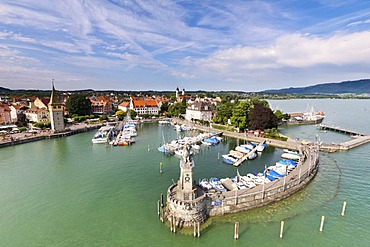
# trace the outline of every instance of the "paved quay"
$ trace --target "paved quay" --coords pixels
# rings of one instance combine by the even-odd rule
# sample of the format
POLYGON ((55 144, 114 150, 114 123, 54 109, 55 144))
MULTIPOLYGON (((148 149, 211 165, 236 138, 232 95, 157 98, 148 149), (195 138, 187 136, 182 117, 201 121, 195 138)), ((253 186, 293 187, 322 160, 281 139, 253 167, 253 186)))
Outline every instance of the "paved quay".
POLYGON ((46 139, 58 138, 61 137, 68 136, 88 131, 99 128, 104 124, 98 123, 100 124, 75 124, 67 127, 65 131, 56 133, 50 130, 42 130, 31 133, 23 133, 25 132, 20 133, 10 134, 7 138, 3 139, 0 139, 0 147, 2 147, 14 145, 31 142, 46 139))

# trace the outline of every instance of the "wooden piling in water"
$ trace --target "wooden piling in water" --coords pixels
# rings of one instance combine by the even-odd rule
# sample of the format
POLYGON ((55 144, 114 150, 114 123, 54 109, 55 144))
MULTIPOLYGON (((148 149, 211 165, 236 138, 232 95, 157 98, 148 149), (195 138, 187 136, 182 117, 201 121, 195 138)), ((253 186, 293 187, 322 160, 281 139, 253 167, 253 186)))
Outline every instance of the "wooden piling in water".
POLYGON ((172 219, 172 215, 170 218, 169 216, 170 228, 171 233, 173 230, 172 219))
POLYGON ((235 222, 234 231, 234 239, 237 240, 239 239, 239 222, 235 222))
POLYGON ((325 219, 325 216, 323 216, 322 215, 321 220, 319 231, 322 232, 323 230, 324 223, 325 219))
POLYGON ((283 237, 283 233, 284 225, 284 221, 281 221, 280 234, 279 236, 281 240, 283 237))
POLYGON ((198 230, 197 228, 198 233, 197 231, 197 236, 200 237, 200 222, 197 222, 197 226, 198 230))
POLYGON ((342 216, 344 216, 346 207, 346 201, 344 201, 343 204, 341 215, 342 216))
POLYGON ((161 198, 160 196, 161 202, 161 207, 165 206, 164 205, 164 197, 162 192, 161 194, 161 198))
POLYGON ((157 212, 159 216, 160 214, 160 200, 158 200, 157 203, 157 212))
POLYGON ((160 172, 162 175, 163 170, 162 167, 163 165, 161 161, 160 164, 160 172))
POLYGON ((197 234, 196 227, 197 229, 197 225, 195 221, 194 220, 193 229, 193 233, 195 238, 197 234))

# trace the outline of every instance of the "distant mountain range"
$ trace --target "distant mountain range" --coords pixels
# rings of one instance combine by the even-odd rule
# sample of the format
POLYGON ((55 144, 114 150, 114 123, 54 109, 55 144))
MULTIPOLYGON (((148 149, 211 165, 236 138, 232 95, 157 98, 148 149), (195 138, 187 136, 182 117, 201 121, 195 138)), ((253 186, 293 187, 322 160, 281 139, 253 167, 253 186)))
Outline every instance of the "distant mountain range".
MULTIPOLYGON (((266 90, 258 93, 271 94, 286 94, 309 95, 323 95, 346 94, 370 94, 370 79, 360 79, 362 80, 349 81, 345 81, 338 83, 324 83, 306 87, 293 87, 280 89, 276 89, 266 90)), ((11 89, 0 87, 0 94, 19 93, 49 94, 51 90, 39 90, 11 89)), ((85 89, 81 90, 69 91, 70 92, 84 93, 103 92, 110 92, 129 93, 127 94, 138 92, 136 91, 122 91, 108 90, 98 91, 91 89, 85 89)), ((171 91, 157 91, 149 90, 141 93, 174 93, 171 91)), ((217 93, 235 93, 242 94, 246 92, 234 91, 220 91, 217 93)), ((207 91, 190 91, 186 93, 207 93, 207 91)))
POLYGON ((305 87, 295 87, 297 88, 292 87, 288 88, 273 90, 266 90, 261 92, 264 93, 288 94, 344 94, 348 93, 357 94, 363 94, 365 93, 370 94, 370 79, 360 79, 362 80, 349 81, 345 81, 338 83, 326 83, 305 87))

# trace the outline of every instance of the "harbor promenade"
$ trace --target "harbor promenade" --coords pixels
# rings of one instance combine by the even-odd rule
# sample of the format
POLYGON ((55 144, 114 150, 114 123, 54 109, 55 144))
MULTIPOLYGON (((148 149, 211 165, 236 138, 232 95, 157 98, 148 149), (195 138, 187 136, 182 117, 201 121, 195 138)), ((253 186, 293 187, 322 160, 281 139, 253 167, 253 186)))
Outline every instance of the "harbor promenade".
POLYGON ((46 139, 50 139, 68 136, 88 131, 99 128, 104 125, 100 123, 98 124, 75 124, 67 127, 65 131, 55 133, 50 130, 44 130, 37 131, 30 133, 21 133, 11 134, 8 138, 2 139, 0 141, 0 147, 2 147, 14 145, 31 142, 46 139))
MULTIPOLYGON (((344 129, 337 127, 329 126, 321 124, 317 126, 323 130, 328 130, 350 135, 351 139, 345 142, 339 143, 320 143, 319 147, 321 151, 327 152, 346 151, 359 146, 366 144, 370 142, 370 135, 365 134, 350 130, 344 129)), ((306 141, 297 141, 290 138, 286 141, 272 139, 260 137, 250 133, 242 133, 234 132, 223 130, 223 135, 244 140, 248 141, 262 143, 264 140, 266 144, 279 148, 285 149, 289 149, 298 150, 299 145, 306 145, 312 142, 306 141)), ((206 132, 219 131, 218 129, 214 129, 210 127, 197 124, 191 124, 198 129, 206 132)), ((178 122, 189 125, 188 121, 178 119, 180 120, 175 120, 178 122)))

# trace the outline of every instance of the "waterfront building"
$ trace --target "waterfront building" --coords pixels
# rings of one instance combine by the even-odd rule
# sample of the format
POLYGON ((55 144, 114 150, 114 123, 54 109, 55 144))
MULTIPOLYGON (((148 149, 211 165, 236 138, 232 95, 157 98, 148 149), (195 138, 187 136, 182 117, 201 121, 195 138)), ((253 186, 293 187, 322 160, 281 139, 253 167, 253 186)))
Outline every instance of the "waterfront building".
POLYGON ((58 98, 56 91, 54 87, 54 81, 53 79, 52 86, 52 90, 49 105, 48 103, 50 115, 51 128, 54 132, 58 132, 63 131, 65 127, 64 122, 64 105, 60 101, 58 98))
POLYGON ((12 123, 16 123, 18 120, 18 116, 26 110, 30 108, 29 107, 25 105, 19 104, 14 104, 10 105, 10 107, 11 113, 10 111, 11 117, 11 121, 12 123))
POLYGON ((91 99, 90 97, 91 105, 91 112, 95 114, 108 114, 113 112, 112 108, 112 104, 110 100, 105 98, 106 97, 92 97, 91 99))
POLYGON ((186 112, 185 119, 189 121, 195 120, 206 121, 210 122, 212 119, 212 114, 211 105, 209 102, 201 101, 195 101, 187 107, 186 112))
POLYGON ((118 105, 118 109, 123 111, 126 112, 128 111, 126 110, 128 110, 130 106, 130 102, 123 102, 118 105))
POLYGON ((48 109, 33 107, 34 108, 30 108, 24 111, 24 113, 26 117, 30 122, 35 123, 39 122, 43 123, 50 122, 50 114, 48 109))
POLYGON ((32 102, 31 103, 30 109, 31 108, 36 108, 34 107, 38 108, 43 109, 48 109, 48 105, 50 101, 50 99, 48 98, 38 98, 38 97, 32 102))
POLYGON ((130 98, 129 109, 134 110, 138 115, 149 114, 158 115, 159 113, 161 102, 161 101, 154 99, 150 98, 138 99, 136 97, 132 96, 130 98))
POLYGON ((11 122, 11 115, 10 113, 11 111, 8 105, 4 103, 1 103, 0 101, 0 125, 10 124, 11 122))

